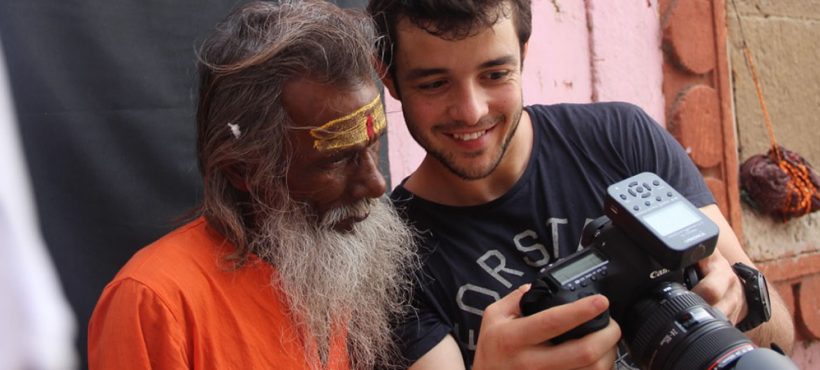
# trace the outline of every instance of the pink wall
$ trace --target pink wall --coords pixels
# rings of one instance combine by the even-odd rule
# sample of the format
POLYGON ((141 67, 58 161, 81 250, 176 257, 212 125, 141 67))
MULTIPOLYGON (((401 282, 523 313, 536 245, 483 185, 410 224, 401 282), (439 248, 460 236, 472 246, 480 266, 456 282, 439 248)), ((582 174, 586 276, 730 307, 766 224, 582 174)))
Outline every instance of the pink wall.
MULTIPOLYGON (((627 101, 641 106, 659 122, 664 123, 662 84, 662 56, 660 48, 660 26, 657 0, 625 1, 597 0, 533 0, 533 33, 525 60, 523 89, 525 104, 571 102, 577 103, 596 101, 627 101)), ((404 124, 400 103, 388 96, 385 101, 387 110, 390 171, 394 187, 417 167, 425 153, 411 138, 404 124)))
POLYGON ((591 26, 591 43, 593 86, 593 101, 627 101, 642 107, 650 116, 663 125, 665 121, 662 87, 663 75, 662 69, 663 61, 658 0, 629 1, 587 0, 588 19, 591 26))

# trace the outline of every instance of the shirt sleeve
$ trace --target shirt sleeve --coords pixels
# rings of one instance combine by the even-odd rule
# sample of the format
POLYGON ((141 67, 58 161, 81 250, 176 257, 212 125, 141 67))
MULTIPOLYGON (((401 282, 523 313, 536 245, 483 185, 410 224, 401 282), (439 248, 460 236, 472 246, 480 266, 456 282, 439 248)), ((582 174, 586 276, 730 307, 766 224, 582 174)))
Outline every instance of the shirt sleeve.
POLYGON ((697 207, 701 207, 716 203, 715 199, 697 168, 681 144, 665 129, 656 122, 641 109, 633 104, 630 110, 632 127, 626 131, 631 133, 632 139, 627 138, 622 142, 628 145, 627 151, 631 152, 632 163, 639 163, 640 168, 635 173, 646 171, 653 172, 662 178, 697 207))
POLYGON ((411 365, 428 352, 451 332, 451 326, 444 322, 441 316, 433 307, 434 305, 428 299, 426 292, 422 289, 417 287, 414 291, 412 308, 407 312, 402 321, 395 326, 395 333, 398 338, 401 352, 407 365, 411 365))
POLYGON ((189 369, 189 363, 184 344, 184 326, 158 295, 148 287, 137 281, 130 279, 125 279, 113 283, 106 287, 92 315, 89 325, 89 340, 88 347, 89 369, 189 369))

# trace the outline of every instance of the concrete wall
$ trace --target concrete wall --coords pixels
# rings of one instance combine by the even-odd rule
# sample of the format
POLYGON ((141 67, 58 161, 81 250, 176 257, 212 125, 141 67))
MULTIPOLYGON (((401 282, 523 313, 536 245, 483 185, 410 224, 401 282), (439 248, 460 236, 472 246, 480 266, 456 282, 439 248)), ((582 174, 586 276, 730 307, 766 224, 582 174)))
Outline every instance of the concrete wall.
MULTIPOLYGON (((775 135, 778 143, 799 153, 815 166, 820 164, 820 80, 820 47, 820 0, 735 0, 737 11, 732 7, 732 1, 727 1, 730 52, 740 161, 753 155, 767 152, 770 142, 749 69, 742 53, 741 27, 757 67, 765 100, 773 123, 775 135)), ((807 368, 817 368, 820 364, 820 345, 816 342, 820 337, 820 300, 815 295, 820 286, 820 226, 820 214, 816 213, 783 223, 757 213, 744 204, 743 217, 744 243, 750 256, 771 271, 772 278, 780 280, 778 289, 785 293, 797 320, 798 334, 802 340, 796 349, 795 357, 807 368)))

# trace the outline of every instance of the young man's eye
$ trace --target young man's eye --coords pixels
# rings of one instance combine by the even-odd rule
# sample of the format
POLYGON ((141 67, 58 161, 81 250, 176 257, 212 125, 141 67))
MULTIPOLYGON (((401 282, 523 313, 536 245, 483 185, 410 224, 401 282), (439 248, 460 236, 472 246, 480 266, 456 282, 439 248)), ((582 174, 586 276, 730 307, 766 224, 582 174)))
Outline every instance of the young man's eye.
POLYGON ((418 85, 418 88, 422 90, 434 90, 440 88, 444 86, 446 82, 442 80, 438 80, 436 81, 435 81, 424 83, 418 85))
POLYGON ((492 80, 497 80, 502 79, 506 77, 510 74, 510 70, 505 70, 501 71, 497 71, 489 72, 486 77, 492 80))

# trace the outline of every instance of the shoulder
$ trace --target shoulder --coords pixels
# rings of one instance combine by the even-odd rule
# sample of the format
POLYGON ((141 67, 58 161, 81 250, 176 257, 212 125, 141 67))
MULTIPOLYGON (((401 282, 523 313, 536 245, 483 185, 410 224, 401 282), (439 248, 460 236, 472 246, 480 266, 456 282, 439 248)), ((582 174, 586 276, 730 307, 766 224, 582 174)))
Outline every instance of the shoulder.
POLYGON ((404 186, 404 184, 407 179, 405 179, 395 188, 391 191, 390 196, 390 200, 395 204, 393 205, 405 203, 409 201, 413 198, 413 194, 408 190, 404 186))
POLYGON ((137 252, 121 269, 109 285, 113 286, 127 280, 139 283, 159 293, 174 294, 174 291, 182 291, 196 285, 218 271, 227 270, 227 262, 224 257, 234 249, 227 241, 208 227, 206 221, 200 218, 178 228, 137 252))
POLYGON ((420 212, 424 213, 431 203, 413 193, 405 187, 404 187, 402 183, 393 190, 390 195, 390 199, 394 207, 402 219, 409 220, 418 221, 420 212))
POLYGON ((568 148, 586 147, 588 145, 603 148, 602 150, 622 150, 627 149, 628 143, 637 140, 646 140, 663 134, 664 129, 639 107, 633 104, 621 102, 607 102, 603 103, 538 105, 529 106, 526 109, 530 116, 541 147, 549 148, 559 144, 566 144, 568 148))
POLYGON ((645 113, 643 109, 633 104, 625 102, 601 102, 599 103, 573 104, 535 105, 527 106, 526 109, 534 121, 549 121, 557 123, 567 123, 587 125, 598 123, 612 124, 640 122, 653 122, 653 120, 645 113))

